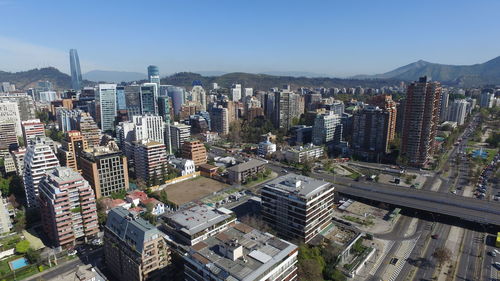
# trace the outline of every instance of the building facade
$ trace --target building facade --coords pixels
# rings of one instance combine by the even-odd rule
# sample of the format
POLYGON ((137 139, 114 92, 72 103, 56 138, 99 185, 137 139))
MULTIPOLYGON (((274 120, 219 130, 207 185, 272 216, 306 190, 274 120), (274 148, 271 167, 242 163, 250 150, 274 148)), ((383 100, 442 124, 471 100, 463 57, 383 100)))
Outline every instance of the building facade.
POLYGON ((90 238, 96 236, 99 230, 97 212, 96 202, 93 190, 89 184, 79 173, 68 167, 57 167, 49 172, 40 182, 39 191, 40 194, 39 203, 43 229, 47 235, 57 247, 65 248, 70 246, 74 246, 77 239, 83 239, 86 241, 90 238))
POLYGON ((154 226, 136 214, 121 207, 110 209, 104 231, 104 254, 107 267, 113 276, 119 280, 135 281, 156 280, 161 280, 165 272, 165 269, 170 262, 170 252, 162 233, 154 226))
POLYGON ((353 114, 353 134, 351 143, 354 154, 368 161, 378 161, 382 155, 389 152, 389 140, 391 132, 390 113, 376 106, 366 106, 362 109, 357 111, 353 114))
POLYGON ((63 166, 69 167, 75 171, 79 171, 78 163, 78 159, 83 152, 89 148, 87 141, 82 135, 79 131, 74 130, 66 132, 65 139, 61 143, 61 147, 58 148, 58 157, 61 164, 63 166))
POLYGON ((194 161, 195 166, 199 166, 199 165, 207 163, 207 151, 204 144, 202 143, 198 140, 187 140, 182 144, 181 154, 183 158, 189 159, 194 161))
POLYGON ((428 164, 434 152, 434 141, 436 134, 437 126, 439 122, 439 114, 441 94, 441 85, 437 82, 428 82, 426 77, 421 77, 418 82, 411 83, 408 87, 404 113, 404 127, 402 133, 401 153, 410 166, 421 167, 428 164))
POLYGON ((312 142, 314 145, 335 144, 339 144, 342 138, 342 126, 340 116, 330 111, 326 114, 317 114, 317 115, 314 121, 313 131, 312 138, 312 142))
POLYGON ((161 173, 166 173, 166 167, 167 159, 166 146, 162 143, 154 141, 147 141, 143 140, 135 143, 135 152, 134 154, 136 178, 141 179, 150 186, 162 183, 164 175, 161 173))
POLYGON ((30 208, 33 207, 38 207, 39 185, 40 181, 45 175, 48 172, 55 168, 60 166, 59 162, 51 147, 52 142, 47 138, 41 137, 37 137, 28 145, 24 159, 23 180, 25 189, 27 206, 30 208))
POLYGON ((115 127, 115 118, 117 113, 116 98, 116 84, 98 84, 97 96, 96 101, 100 119, 100 127, 103 132, 110 131, 114 131, 115 127))
POLYGON ((299 239, 307 243, 330 224, 333 216, 334 188, 330 183, 308 177, 289 173, 266 183, 261 191, 262 205, 262 216, 263 220, 273 227, 284 237, 291 239, 299 239))
POLYGON ((82 172, 82 176, 89 182, 94 190, 95 195, 97 199, 102 197, 109 196, 113 193, 125 190, 129 190, 129 181, 127 159, 117 147, 111 146, 106 147, 100 146, 84 151, 79 158, 78 165, 82 172))
POLYGON ((22 121, 21 124, 23 137, 25 145, 28 145, 31 141, 37 137, 45 137, 45 128, 44 124, 39 120, 41 119, 34 119, 32 120, 22 121))

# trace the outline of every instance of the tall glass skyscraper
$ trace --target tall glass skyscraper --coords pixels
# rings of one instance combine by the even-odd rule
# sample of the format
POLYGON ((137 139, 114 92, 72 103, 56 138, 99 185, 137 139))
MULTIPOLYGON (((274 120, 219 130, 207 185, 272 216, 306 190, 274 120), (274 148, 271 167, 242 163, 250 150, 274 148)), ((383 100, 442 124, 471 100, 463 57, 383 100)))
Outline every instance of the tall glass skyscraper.
POLYGON ((82 86, 82 77, 79 59, 79 57, 76 49, 70 49, 70 66, 72 82, 72 88, 75 90, 81 90, 82 86))
POLYGON ((144 83, 140 88, 141 107, 142 111, 140 112, 143 114, 150 114, 157 115, 158 113, 158 91, 157 84, 155 83, 144 83))
POLYGON ((160 83, 160 78, 159 69, 158 67, 154 65, 151 65, 147 67, 148 73, 148 78, 150 83, 156 83, 159 89, 160 83))
POLYGON ((114 131, 115 127, 116 107, 117 109, 116 100, 116 84, 99 84, 98 86, 97 99, 97 103, 96 107, 98 108, 99 112, 101 127, 102 132, 110 131, 114 131))

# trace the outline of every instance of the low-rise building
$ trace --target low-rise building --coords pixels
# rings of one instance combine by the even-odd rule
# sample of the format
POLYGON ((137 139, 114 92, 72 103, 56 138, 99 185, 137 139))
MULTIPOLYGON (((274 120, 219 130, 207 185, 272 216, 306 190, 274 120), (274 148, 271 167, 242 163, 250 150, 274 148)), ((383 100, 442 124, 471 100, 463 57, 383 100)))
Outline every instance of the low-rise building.
POLYGON ((273 154, 275 151, 276 153, 276 144, 273 143, 268 140, 261 142, 258 145, 258 155, 265 156, 267 156, 273 154))
POLYGON ((284 155, 285 159, 289 162, 298 163, 303 163, 308 160, 314 160, 322 157, 324 153, 324 148, 319 146, 315 146, 311 144, 304 146, 292 147, 286 150, 284 155))
POLYGON ((227 169, 229 173, 229 181, 232 183, 246 183, 248 179, 258 174, 259 173, 264 172, 266 162, 260 160, 254 159, 250 159, 249 161, 233 166, 227 169))
POLYGON ((136 214, 121 207, 117 207, 109 211, 104 233, 104 252, 106 264, 108 269, 115 278, 119 280, 135 281, 152 280, 160 280, 165 273, 165 269, 170 262, 170 253, 163 234, 154 226, 136 214))
POLYGON ((297 280, 297 264, 298 247, 291 243, 264 232, 259 231, 241 223, 236 223, 235 225, 218 234, 192 246, 189 251, 184 257, 185 261, 185 280, 194 281, 213 280, 271 281, 280 281, 297 280))
POLYGON ((213 165, 207 164, 203 164, 199 166, 199 168, 200 174, 205 177, 211 178, 215 176, 217 173, 218 167, 213 165))
POLYGON ((170 165, 174 167, 178 170, 180 171, 182 177, 183 176, 190 175, 195 173, 195 163, 193 160, 187 159, 178 158, 174 158, 170 160, 169 161, 170 165))
POLYGON ((299 239, 307 243, 330 224, 333 216, 333 210, 334 188, 331 183, 292 173, 286 175, 267 182, 261 190, 262 206, 262 214, 263 220, 273 227, 284 237, 290 239, 299 239))
POLYGON ((226 229, 236 221, 236 217, 232 211, 222 208, 215 209, 205 205, 197 205, 187 209, 178 211, 164 217, 166 227, 169 233, 181 243, 187 245, 194 245, 226 229))

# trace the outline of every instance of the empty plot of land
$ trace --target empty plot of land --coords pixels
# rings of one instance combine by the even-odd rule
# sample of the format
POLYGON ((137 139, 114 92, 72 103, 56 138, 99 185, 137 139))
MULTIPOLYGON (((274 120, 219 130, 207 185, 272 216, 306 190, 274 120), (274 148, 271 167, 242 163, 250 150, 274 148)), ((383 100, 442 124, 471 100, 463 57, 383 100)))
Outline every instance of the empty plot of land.
POLYGON ((194 179, 167 186, 165 189, 167 191, 168 199, 172 202, 179 206, 192 201, 198 200, 206 196, 223 189, 228 187, 229 185, 207 178, 201 176, 194 179))

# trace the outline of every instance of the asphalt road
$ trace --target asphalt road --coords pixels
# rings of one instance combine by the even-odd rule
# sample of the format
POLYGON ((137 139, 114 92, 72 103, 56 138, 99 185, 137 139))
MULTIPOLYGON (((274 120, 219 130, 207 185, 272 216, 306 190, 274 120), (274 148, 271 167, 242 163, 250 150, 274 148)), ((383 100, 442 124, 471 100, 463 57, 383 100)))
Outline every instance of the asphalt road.
POLYGON ((75 259, 65 263, 59 265, 52 270, 40 275, 26 279, 26 281, 35 281, 39 279, 39 278, 43 278, 43 280, 50 280, 54 278, 71 274, 76 272, 77 268, 82 265, 91 264, 100 268, 104 265, 103 260, 103 256, 104 252, 102 246, 100 248, 82 255, 75 259))

